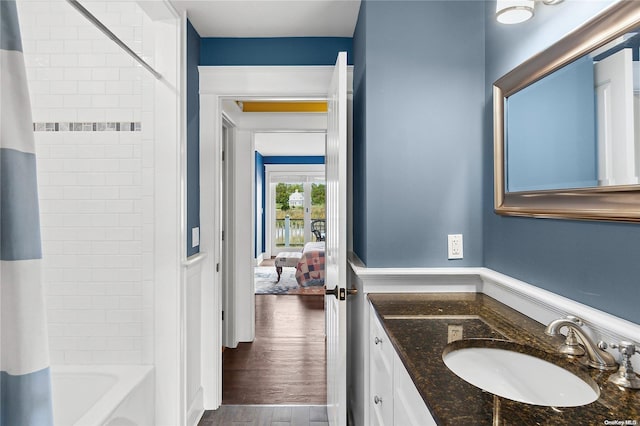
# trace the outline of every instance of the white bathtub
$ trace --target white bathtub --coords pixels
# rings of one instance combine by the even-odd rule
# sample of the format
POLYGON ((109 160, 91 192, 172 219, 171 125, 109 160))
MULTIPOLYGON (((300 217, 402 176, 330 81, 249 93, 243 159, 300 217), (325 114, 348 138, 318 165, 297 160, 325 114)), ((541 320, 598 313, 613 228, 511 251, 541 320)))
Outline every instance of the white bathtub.
POLYGON ((144 426, 154 424, 154 399, 153 366, 113 366, 98 366, 51 366, 52 376, 54 414, 54 426, 144 426))

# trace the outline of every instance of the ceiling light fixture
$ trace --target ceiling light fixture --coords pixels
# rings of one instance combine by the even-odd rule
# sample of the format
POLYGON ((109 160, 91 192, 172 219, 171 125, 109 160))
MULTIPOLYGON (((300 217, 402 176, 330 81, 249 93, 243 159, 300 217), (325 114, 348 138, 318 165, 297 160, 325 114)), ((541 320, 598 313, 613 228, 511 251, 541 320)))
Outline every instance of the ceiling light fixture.
POLYGON ((496 11, 496 18, 498 22, 505 24, 515 24, 525 22, 534 16, 534 0, 497 0, 496 11))
MULTIPOLYGON (((498 22, 505 24, 516 24, 524 22, 530 19, 534 16, 534 6, 535 4, 534 0, 497 0, 496 5, 496 18, 498 22)), ((540 1, 546 5, 556 5, 563 2, 565 0, 542 0, 540 1)))

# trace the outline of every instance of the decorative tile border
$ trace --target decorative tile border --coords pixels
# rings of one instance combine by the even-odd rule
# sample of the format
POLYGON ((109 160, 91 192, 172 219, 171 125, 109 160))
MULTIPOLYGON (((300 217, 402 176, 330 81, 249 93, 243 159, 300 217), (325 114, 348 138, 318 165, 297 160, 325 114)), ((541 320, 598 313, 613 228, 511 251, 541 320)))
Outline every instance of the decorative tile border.
POLYGON ((33 122, 33 130, 36 132, 82 132, 125 131, 137 132, 141 131, 141 122, 33 122))

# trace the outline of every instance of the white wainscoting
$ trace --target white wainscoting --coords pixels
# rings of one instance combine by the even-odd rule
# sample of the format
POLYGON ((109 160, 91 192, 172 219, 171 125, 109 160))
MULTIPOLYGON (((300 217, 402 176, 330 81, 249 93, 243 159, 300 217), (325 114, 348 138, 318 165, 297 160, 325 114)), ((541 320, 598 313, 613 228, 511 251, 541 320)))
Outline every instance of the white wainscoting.
POLYGON ((183 333, 186 340, 183 350, 186 361, 185 389, 186 395, 186 426, 193 426, 197 425, 204 411, 202 377, 202 345, 204 337, 202 331, 202 312, 204 300, 202 296, 204 283, 202 279, 202 262, 206 257, 206 253, 199 253, 188 258, 182 265, 185 270, 186 280, 185 287, 182 291, 185 299, 185 329, 183 333))

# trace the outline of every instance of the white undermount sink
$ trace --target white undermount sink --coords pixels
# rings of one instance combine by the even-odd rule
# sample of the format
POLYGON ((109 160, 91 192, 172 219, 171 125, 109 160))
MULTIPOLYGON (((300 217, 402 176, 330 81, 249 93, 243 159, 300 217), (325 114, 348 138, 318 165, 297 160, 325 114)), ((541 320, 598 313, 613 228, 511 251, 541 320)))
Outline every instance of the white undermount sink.
POLYGON ((539 358, 512 350, 517 344, 502 341, 494 347, 481 347, 477 346, 452 348, 450 344, 443 354, 443 361, 450 370, 468 383, 499 396, 513 400, 534 405, 560 407, 569 407, 586 405, 598 399, 599 391, 597 384, 588 377, 579 377, 566 369, 539 358))

